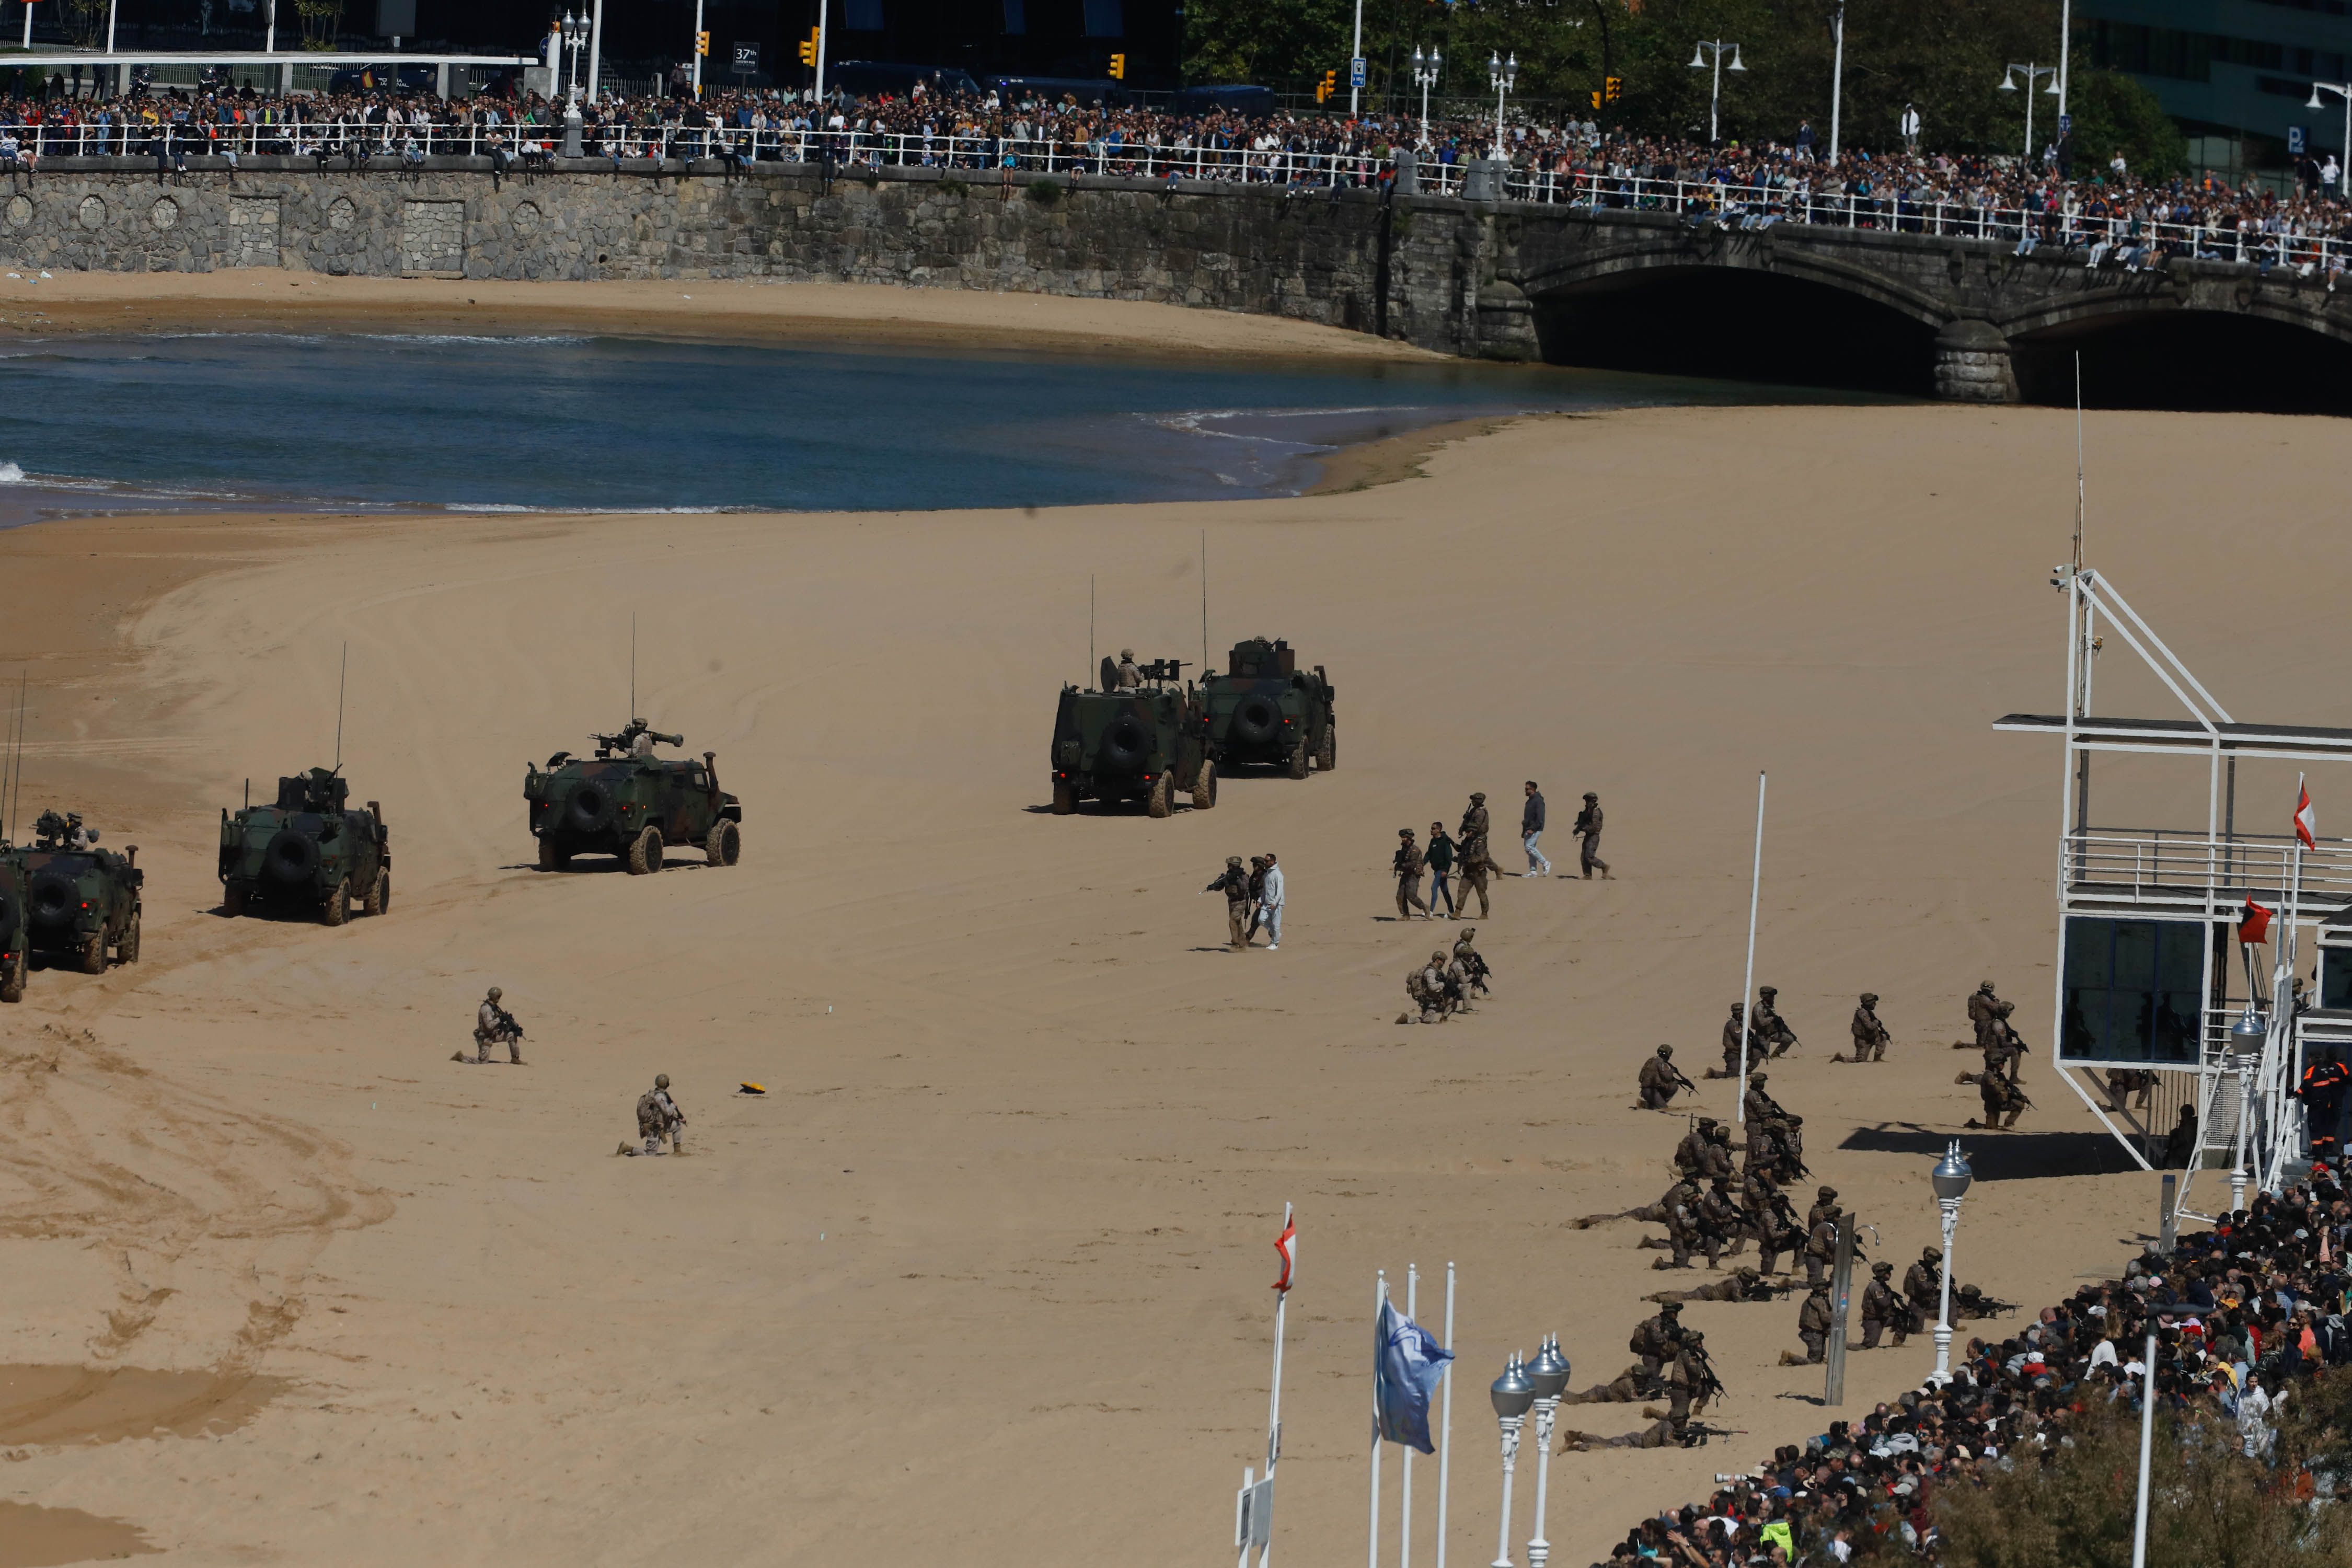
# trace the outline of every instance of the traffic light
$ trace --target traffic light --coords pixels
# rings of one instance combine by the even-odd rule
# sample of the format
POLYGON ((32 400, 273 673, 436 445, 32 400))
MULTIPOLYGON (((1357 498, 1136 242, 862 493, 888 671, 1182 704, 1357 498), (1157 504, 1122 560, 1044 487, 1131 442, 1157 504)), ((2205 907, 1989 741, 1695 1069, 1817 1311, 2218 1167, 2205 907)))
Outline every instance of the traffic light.
POLYGON ((817 62, 821 35, 821 28, 813 29, 810 36, 799 43, 799 56, 803 65, 814 68, 817 62))
POLYGON ((1604 94, 1606 101, 1613 103, 1621 100, 1622 83, 1622 79, 1612 76, 1604 79, 1604 94))
POLYGON ((696 33, 695 53, 700 57, 707 57, 709 53, 710 34, 707 30, 696 33))
POLYGON ((1595 110, 1599 110, 1603 104, 1603 96, 1601 89, 1593 89, 1589 93, 1591 107, 1595 110))
POLYGON ((1114 53, 1109 56, 1108 75, 1115 79, 1123 79, 1126 72, 1127 58, 1124 53, 1114 53))
POLYGON ((1335 69, 1327 71, 1316 89, 1316 97, 1318 103, 1325 101, 1337 91, 1336 82, 1337 73, 1335 69))

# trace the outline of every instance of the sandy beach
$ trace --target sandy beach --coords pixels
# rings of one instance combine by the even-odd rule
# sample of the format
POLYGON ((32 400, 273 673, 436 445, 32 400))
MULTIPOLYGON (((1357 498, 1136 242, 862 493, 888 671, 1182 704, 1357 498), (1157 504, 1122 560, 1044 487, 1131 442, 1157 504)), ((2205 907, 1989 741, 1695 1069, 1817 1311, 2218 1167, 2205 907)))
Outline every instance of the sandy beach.
MULTIPOLYGON (((2047 1066, 2057 756, 1990 721, 2057 705, 2074 425, 2060 411, 1916 407, 1662 410, 1525 421, 1366 458, 1328 493, 1285 500, 916 515, 90 519, 0 531, 0 676, 31 671, 26 807, 76 805, 148 868, 144 960, 100 978, 47 970, 0 1020, 0 1568, 148 1549, 176 1563, 751 1563, 1216 1561, 1244 1464, 1262 1462, 1276 1231, 1286 1200, 1299 1211, 1276 1541, 1294 1566, 1361 1559, 1374 1270, 1420 1266, 1424 1319, 1460 1269, 1449 1556, 1486 1561, 1499 1483, 1485 1388, 1509 1353, 1557 1331, 1581 1385, 1615 1376, 1658 1274, 1632 1224, 1576 1231, 1575 1215, 1654 1200, 1685 1118, 1630 1110, 1638 1061, 1664 1040, 1696 1078, 1739 989, 1757 770, 1772 778, 1758 970, 1804 1040, 1771 1084, 1807 1121, 1808 1157, 1903 1262, 1934 1237, 1930 1163, 1979 1102, 1954 1080, 1966 993, 1988 976, 2019 1004, 2036 1106, 2015 1134, 1983 1136, 1958 1249, 1961 1277, 2035 1305, 2117 1268, 2155 1221, 2156 1196, 2047 1066), (1212 663, 1239 636, 1285 636, 1338 684, 1340 766, 1328 777, 1231 779, 1213 812, 1048 816, 1045 753, 1056 688, 1086 673, 1090 574, 1105 648, 1198 659, 1201 533, 1210 552, 1212 663), (641 711, 707 750, 746 816, 740 867, 538 873, 520 793, 525 764, 625 721, 633 612, 641 711), (1385 867, 1397 827, 1454 820, 1475 788, 1514 822, 1522 779, 1542 781, 1562 870, 1576 796, 1601 794, 1617 881, 1504 879, 1478 937, 1498 975, 1492 1002, 1444 1028, 1398 1027, 1405 970, 1454 929, 1397 923, 1385 867), (218 912, 217 811, 333 752, 338 653, 350 645, 344 772, 390 820, 399 894, 391 913, 340 930, 218 912), (1228 855, 1276 850, 1290 876, 1283 950, 1230 954, 1206 883, 1228 855), (656 1070, 691 1118, 688 1159, 614 1158, 656 1070), (530 1029, 525 1068, 452 1064, 491 983, 530 1029), (1865 988, 1896 1039, 1882 1067, 1831 1063, 1865 988)), ((2240 717, 2347 724, 2352 701, 2304 655, 2339 507, 2340 426, 2318 419, 2093 414, 2090 552, 2240 717)), ((1819 1371, 1772 1364, 1795 1342, 1795 1303, 1694 1306, 1729 1390, 1709 1447, 1554 1458, 1552 1561, 1581 1567, 1639 1517, 1826 1425, 1819 1371)), ((903 330, 1164 342, 1155 307, 891 294, 903 330)), ((236 301, 169 279, 76 278, 40 308, 187 324, 236 301)), ((1915 1383, 1933 1359, 1926 1339, 1853 1357, 1846 1415, 1915 1383)), ((1184 315, 1187 340, 1225 353, 1285 341, 1285 323, 1184 315)), ((2116 652, 2101 668, 2103 708, 2170 711, 2116 652)), ((693 284, 716 316, 763 310, 785 290, 693 284)), ((1435 1462, 1416 1469, 1416 1555, 1433 1562, 1435 1462)), ((673 325, 663 307, 595 284, 639 330, 673 325)), ((1567 1412, 1604 1436, 1643 1426, 1635 1405, 1567 1412)))

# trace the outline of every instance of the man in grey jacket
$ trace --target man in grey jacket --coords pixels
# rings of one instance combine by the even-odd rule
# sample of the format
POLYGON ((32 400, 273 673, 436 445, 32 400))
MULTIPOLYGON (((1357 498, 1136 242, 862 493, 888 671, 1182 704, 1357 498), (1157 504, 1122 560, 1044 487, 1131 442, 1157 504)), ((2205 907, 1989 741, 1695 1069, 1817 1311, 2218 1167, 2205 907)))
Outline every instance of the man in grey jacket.
POLYGON ((1539 841, 1546 824, 1546 804, 1536 782, 1531 780, 1525 783, 1526 798, 1522 816, 1522 836, 1529 867, 1523 875, 1528 877, 1549 876, 1552 870, 1551 864, 1540 850, 1539 841))

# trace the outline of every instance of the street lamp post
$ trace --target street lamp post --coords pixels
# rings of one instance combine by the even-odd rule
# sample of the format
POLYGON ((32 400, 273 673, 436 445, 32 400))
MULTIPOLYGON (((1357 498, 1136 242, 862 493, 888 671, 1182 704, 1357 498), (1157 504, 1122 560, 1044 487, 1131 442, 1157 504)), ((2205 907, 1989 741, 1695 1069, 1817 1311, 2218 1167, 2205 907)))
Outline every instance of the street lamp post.
POLYGON ((2343 83, 2315 82, 2306 108, 2315 111, 2323 108, 2320 93, 2323 89, 2334 93, 2345 100, 2346 112, 2345 138, 2339 152, 2337 194, 2342 195, 2346 187, 2345 170, 2352 170, 2352 82, 2343 83))
POLYGON ((1490 82, 1497 96, 1496 138, 1492 157, 1498 161, 1506 156, 1503 144, 1504 133, 1505 96, 1515 88, 1517 67, 1515 52, 1507 59, 1492 56, 1490 51, 1490 82))
POLYGON ((1557 1409, 1570 1374, 1570 1364, 1559 1352, 1556 1336, 1548 1336, 1536 1360, 1526 1367, 1526 1374, 1533 1388, 1538 1457, 1538 1464, 1533 1534, 1527 1545, 1528 1568, 1547 1568, 1550 1547, 1546 1533, 1549 1447, 1557 1409))
POLYGON ((1829 149, 1829 161, 1834 165, 1839 156, 1842 101, 1843 52, 1843 35, 1845 6, 1842 2, 1832 15, 1833 53, 1832 100, 1829 149))
POLYGON ((1498 1541, 1498 1555, 1491 1568, 1513 1568, 1509 1553, 1512 1489, 1516 1458, 1523 1421, 1535 1398, 1535 1389, 1524 1372, 1518 1354, 1513 1353, 1503 1374, 1491 1385, 1490 1397, 1500 1426, 1503 1474, 1501 1518, 1498 1541))
POLYGON ((2233 1166, 2231 1176, 2231 1207, 2233 1213, 2244 1207, 2244 1194, 2249 1182, 2248 1161, 2248 1103, 2252 1071, 2263 1051, 2267 1035, 2267 1025, 2250 999, 2243 1012, 2229 1031, 2229 1048, 2238 1084, 2233 1166))
POLYGON ((1939 1387, 1950 1382, 1949 1355, 1952 1336, 1951 1310, 1954 1241, 1959 1206, 1973 1180, 1972 1171, 1956 1139, 1949 1143, 1946 1155, 1931 1171, 1931 1184, 1941 1213, 1942 1260, 1939 1318, 1935 1331, 1936 1365, 1932 1379, 1939 1387))
POLYGON ((1723 54, 1727 47, 1731 53, 1731 60, 1727 68, 1734 72, 1744 72, 1738 43, 1717 40, 1699 40, 1690 68, 1694 69, 1708 69, 1711 58, 1713 71, 1710 108, 1710 146, 1719 141, 1719 104, 1724 66, 1723 54))
POLYGON ((1420 89, 1422 100, 1421 118, 1421 145, 1425 148, 1432 145, 1428 132, 1428 107, 1430 92, 1438 81, 1442 66, 1442 54, 1433 47, 1425 54, 1418 45, 1412 58, 1412 79, 1420 89))
POLYGON ((568 159, 583 157, 583 116, 581 105, 582 89, 580 55, 588 37, 589 24, 585 16, 575 16, 567 10, 562 20, 562 37, 571 53, 571 87, 564 112, 564 138, 562 154, 568 159))
POLYGON ((2041 77, 2050 77, 2052 84, 2043 89, 2046 95, 2060 96, 2057 68, 2029 62, 2023 64, 2012 63, 2008 66, 1999 90, 2018 91, 2017 77, 2021 71, 2025 77, 2025 125, 2024 163, 2032 163, 2032 89, 2034 81, 2041 77))

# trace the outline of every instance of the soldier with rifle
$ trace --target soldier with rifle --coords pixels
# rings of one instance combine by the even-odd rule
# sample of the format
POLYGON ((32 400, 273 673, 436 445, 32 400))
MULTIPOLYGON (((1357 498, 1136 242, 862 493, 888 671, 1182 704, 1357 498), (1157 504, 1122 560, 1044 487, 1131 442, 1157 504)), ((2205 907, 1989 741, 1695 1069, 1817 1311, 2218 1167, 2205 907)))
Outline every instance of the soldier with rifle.
POLYGON ((1699 1300, 1731 1302, 1767 1301, 1788 1292, 1790 1285, 1773 1282, 1754 1266, 1742 1265, 1723 1279, 1682 1290, 1654 1292, 1644 1299, 1662 1303, 1676 1303, 1699 1300))
MULTIPOLYGON (((1740 1077, 1743 1005, 1735 1002, 1730 1007, 1730 1014, 1722 1029, 1722 1045, 1723 1066, 1721 1069, 1708 1068, 1706 1076, 1711 1079, 1735 1079, 1740 1077)), ((1757 1065, 1766 1058, 1765 1042, 1750 1028, 1745 1034, 1748 1069, 1752 1072, 1757 1065)))
POLYGON ((1826 1216, 1832 1216, 1839 1212, 1837 1201, 1839 1194, 1835 1188, 1827 1184, 1817 1187, 1816 1200, 1807 1212, 1805 1228, 1809 1232, 1826 1216))
POLYGON ((1638 1324, 1629 1341, 1629 1351, 1637 1358, 1643 1376, 1654 1387, 1666 1364, 1676 1355, 1685 1332, 1680 1321, 1681 1307, 1678 1301, 1664 1302, 1659 1311, 1638 1324))
POLYGON ((1825 1363, 1827 1340, 1834 1320, 1830 1297, 1830 1286, 1825 1280, 1810 1284, 1808 1296, 1800 1310, 1798 1331, 1807 1353, 1801 1359, 1786 1350, 1781 1352, 1780 1365, 1822 1364, 1825 1363))
MULTIPOLYGON (((635 1108, 640 1135, 644 1140, 643 1155, 662 1154, 661 1142, 667 1138, 672 1154, 684 1155, 683 1134, 686 1118, 669 1092, 670 1079, 667 1073, 656 1074, 654 1088, 639 1099, 635 1108)), ((638 1154, 639 1151, 624 1142, 616 1152, 627 1155, 638 1154)))
POLYGON ((1702 1439, 1689 1430, 1694 1408, 1702 1408, 1713 1398, 1718 1397, 1725 1392, 1704 1349, 1704 1332, 1694 1329, 1685 1331, 1679 1352, 1665 1373, 1670 1408, 1667 1418, 1673 1439, 1682 1447, 1691 1447, 1702 1439))
POLYGON ((1462 964, 1469 977, 1471 989, 1481 995, 1489 993, 1488 981, 1493 972, 1487 963, 1475 946, 1475 928, 1465 927, 1458 934, 1454 946, 1454 958, 1462 964))
MULTIPOLYGON (((1850 1059, 1855 1063, 1884 1061, 1884 1052, 1891 1038, 1889 1032, 1876 1016, 1875 1007, 1879 998, 1875 993, 1863 993, 1858 999, 1858 1005, 1850 1024, 1854 1053, 1850 1059)), ((1850 1058, 1832 1055, 1832 1061, 1843 1061, 1850 1058)))
POLYGON ((1484 792, 1474 793, 1457 828, 1460 852, 1456 862, 1459 882, 1454 898, 1458 913, 1465 914, 1468 897, 1475 891, 1480 903, 1479 919, 1489 919, 1488 877, 1499 874, 1500 868, 1492 860, 1489 842, 1490 818, 1484 792))
POLYGON ((1764 1088, 1769 1074, 1751 1069, 1743 1102, 1745 1121, 1751 1125, 1775 1122, 1785 1119, 1785 1110, 1764 1088))
POLYGON ((635 760, 650 759, 656 742, 682 747, 684 742, 682 734, 667 734, 651 731, 644 718, 634 718, 622 731, 614 734, 598 734, 593 737, 597 742, 597 756, 602 759, 616 752, 635 760))
POLYGON ((1789 1200, 1768 1169, 1751 1170, 1743 1180, 1742 1195, 1748 1233, 1758 1240, 1763 1272, 1776 1272, 1780 1252, 1787 1251, 1793 1258, 1801 1246, 1806 1228, 1801 1226, 1789 1200))
POLYGON ((1776 1173, 1784 1183, 1800 1181, 1812 1174, 1802 1155, 1802 1115, 1785 1111, 1775 1130, 1783 1146, 1780 1167, 1776 1173))
POLYGON ((486 1064, 491 1061, 490 1050, 494 1044, 504 1043, 509 1050, 510 1065, 523 1065, 519 1045, 525 1034, 513 1016, 501 1006, 502 989, 493 984, 478 1010, 478 1020, 474 1034, 477 1053, 469 1058, 461 1049, 453 1057, 453 1060, 486 1064))
POLYGON ((1917 1330, 1917 1313, 1912 1303, 1893 1289, 1889 1283, 1893 1269, 1892 1262, 1881 1261, 1872 1265, 1872 1280, 1864 1292, 1861 1304, 1864 1335, 1862 1349, 1876 1349, 1882 1332, 1892 1331, 1894 1347, 1902 1348, 1909 1333, 1917 1330))
POLYGON ((1671 1044, 1660 1044, 1653 1057, 1643 1064, 1638 1075, 1638 1093, 1643 1109, 1665 1110, 1677 1090, 1687 1089, 1696 1094, 1696 1086, 1673 1066, 1671 1044))
POLYGON ((1978 1078, 1983 1109, 1982 1121, 1971 1117, 1965 1125, 1973 1128, 2011 1130, 2024 1109, 2032 1108, 2032 1101, 2010 1078, 1997 1071, 1988 1071, 1978 1078))
POLYGON ((1688 1268, 1693 1251, 1705 1250, 1711 1268, 1716 1264, 1720 1241, 1704 1233, 1699 1217, 1699 1189, 1688 1180, 1680 1183, 1668 1194, 1666 1226, 1671 1259, 1654 1259, 1653 1268, 1688 1268))
POLYGON ((1825 1286, 1829 1270, 1833 1265, 1837 1251, 1839 1221, 1843 1213, 1836 1205, 1832 1204, 1815 1211, 1822 1216, 1811 1226, 1802 1251, 1809 1286, 1825 1286))
POLYGON ((1776 1011, 1777 988, 1768 985, 1759 987, 1756 1016, 1755 1033, 1770 1047, 1769 1055, 1777 1058, 1801 1044, 1785 1020, 1776 1011))
POLYGON ((1716 1176, 1700 1196, 1697 1213, 1702 1233, 1706 1238, 1709 1268, 1717 1268, 1722 1243, 1730 1242, 1730 1253, 1735 1256, 1744 1248, 1748 1237, 1744 1215, 1730 1191, 1727 1176, 1716 1176))

